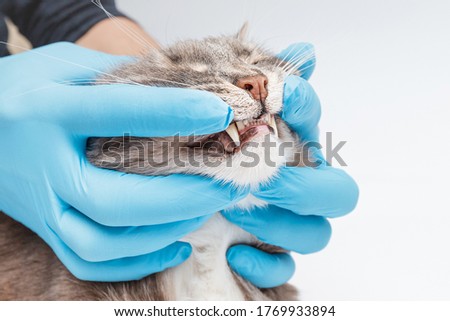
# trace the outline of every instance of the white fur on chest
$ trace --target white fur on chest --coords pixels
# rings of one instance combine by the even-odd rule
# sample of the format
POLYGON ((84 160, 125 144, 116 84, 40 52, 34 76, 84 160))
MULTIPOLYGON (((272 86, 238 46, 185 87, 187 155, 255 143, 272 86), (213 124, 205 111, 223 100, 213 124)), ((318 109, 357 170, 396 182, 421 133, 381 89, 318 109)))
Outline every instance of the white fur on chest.
MULTIPOLYGON (((245 244, 254 243, 255 237, 227 221, 220 213, 216 213, 202 228, 184 238, 182 241, 189 242, 193 248, 193 252, 190 258, 181 265, 169 271, 169 278, 172 283, 173 300, 244 300, 242 293, 233 276, 226 259, 226 252, 231 245, 241 243, 245 244)), ((255 205, 262 206, 264 202, 255 198, 254 196, 251 195, 236 205, 241 208, 255 205)))

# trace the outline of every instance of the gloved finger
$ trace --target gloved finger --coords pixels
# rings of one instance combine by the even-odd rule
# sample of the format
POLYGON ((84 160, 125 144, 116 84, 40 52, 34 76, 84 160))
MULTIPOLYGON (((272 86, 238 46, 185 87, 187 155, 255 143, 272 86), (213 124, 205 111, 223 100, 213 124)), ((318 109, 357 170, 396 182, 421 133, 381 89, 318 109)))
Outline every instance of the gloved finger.
POLYGON ((124 63, 131 62, 136 58, 131 57, 112 55, 89 49, 67 42, 62 42, 40 47, 23 53, 21 55, 28 55, 30 59, 23 59, 24 67, 30 67, 35 73, 49 76, 59 82, 71 80, 94 80, 102 76, 107 74, 112 70, 124 63))
POLYGON ((321 250, 326 246, 331 236, 331 226, 325 218, 318 216, 301 216, 287 210, 274 206, 269 206, 265 208, 256 208, 250 211, 237 209, 226 210, 221 213, 230 221, 248 232, 256 236, 261 241, 303 254, 313 253, 321 250))
POLYGON ((168 246, 161 250, 140 256, 130 257, 101 262, 89 262, 84 260, 79 257, 72 251, 53 233, 50 242, 51 246, 57 256, 73 275, 79 279, 87 281, 113 282, 139 280, 151 274, 159 272, 178 265, 185 261, 190 255, 192 251, 190 244, 182 242, 177 242, 168 246))
POLYGON ((315 68, 316 61, 315 54, 314 46, 309 43, 296 43, 291 45, 278 54, 277 56, 284 61, 289 62, 293 69, 299 70, 301 77, 307 80, 310 78, 315 68))
POLYGON ((289 254, 285 253, 270 254, 253 247, 245 245, 236 245, 229 248, 227 252, 227 259, 229 264, 233 271, 259 288, 269 288, 279 286, 286 283, 292 276, 295 270, 295 262, 289 254))
POLYGON ((175 222, 212 214, 237 202, 245 197, 249 191, 238 189, 229 184, 224 184, 205 177, 193 175, 145 176, 118 172, 95 167, 87 162, 80 161, 79 167, 69 166, 76 169, 67 173, 67 179, 54 180, 55 184, 54 189, 60 198, 73 207, 99 224, 110 226, 143 226, 175 222))
POLYGON ((122 136, 126 134, 133 136, 147 137, 204 134, 219 132, 225 129, 234 116, 231 108, 219 98, 212 93, 196 90, 176 88, 163 88, 133 85, 101 85, 95 86, 59 85, 58 88, 48 88, 33 93, 41 108, 30 111, 34 119, 55 123, 82 137, 99 137, 122 136), (63 111, 55 114, 54 110, 63 111))
POLYGON ((83 260, 91 262, 97 262, 110 260, 133 256, 138 256, 157 251, 177 241, 189 233, 199 228, 208 220, 210 216, 205 216, 194 219, 165 224, 137 227, 109 227, 101 225, 91 220, 73 208, 68 208, 50 225, 63 242, 83 260))
POLYGON ((289 126, 297 133, 304 142, 308 142, 310 141, 317 142, 319 133, 318 124, 321 114, 321 107, 319 99, 311 85, 305 80, 296 76, 290 76, 285 80, 284 97, 284 106, 281 115, 282 119, 286 121, 289 126))
POLYGON ((334 168, 330 166, 325 165, 317 168, 301 167, 286 167, 281 169, 278 177, 258 190, 254 192, 255 196, 269 203, 301 215, 308 215, 312 214, 332 218, 342 216, 351 212, 356 206, 359 194, 358 186, 352 178, 342 170, 334 168))

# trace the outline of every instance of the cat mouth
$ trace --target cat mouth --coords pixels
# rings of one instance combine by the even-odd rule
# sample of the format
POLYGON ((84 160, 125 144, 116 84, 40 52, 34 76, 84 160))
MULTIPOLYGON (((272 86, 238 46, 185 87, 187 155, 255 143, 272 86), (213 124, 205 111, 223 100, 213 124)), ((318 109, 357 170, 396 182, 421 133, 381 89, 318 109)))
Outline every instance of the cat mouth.
POLYGON ((208 154, 214 156, 220 156, 231 155, 240 152, 243 146, 248 143, 259 137, 271 134, 278 137, 278 132, 274 114, 264 114, 257 119, 237 121, 232 122, 226 130, 203 138, 201 141, 197 141, 188 147, 200 147, 208 151, 208 154))
POLYGON ((263 136, 270 134, 273 134, 278 137, 278 133, 274 115, 268 114, 264 114, 257 119, 245 120, 240 121, 232 122, 229 126, 225 131, 228 135, 232 142, 238 147, 258 137, 263 136))

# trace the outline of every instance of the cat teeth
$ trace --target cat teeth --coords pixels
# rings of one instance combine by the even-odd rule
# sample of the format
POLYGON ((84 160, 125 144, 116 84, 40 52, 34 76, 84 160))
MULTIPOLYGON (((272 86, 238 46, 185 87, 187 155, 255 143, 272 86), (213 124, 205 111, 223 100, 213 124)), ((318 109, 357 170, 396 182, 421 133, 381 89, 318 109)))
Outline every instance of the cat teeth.
POLYGON ((229 126, 226 130, 226 131, 230 137, 236 145, 236 146, 240 146, 240 140, 238 130, 235 123, 233 123, 229 125, 229 126))
MULTIPOLYGON (((278 137, 278 130, 274 115, 266 114, 261 119, 255 120, 247 120, 237 121, 234 123, 237 129, 238 133, 243 131, 246 127, 255 125, 266 124, 270 126, 273 130, 276 137, 278 137)), ((230 137, 234 140, 236 140, 233 136, 229 133, 230 137)), ((230 125, 229 129, 232 126, 230 125)))
POLYGON ((277 138, 278 136, 278 132, 277 125, 275 119, 276 118, 272 115, 269 115, 269 118, 268 123, 270 127, 274 130, 274 134, 277 138))
POLYGON ((246 126, 247 125, 244 125, 243 121, 238 121, 234 124, 236 124, 238 131, 242 131, 246 126))

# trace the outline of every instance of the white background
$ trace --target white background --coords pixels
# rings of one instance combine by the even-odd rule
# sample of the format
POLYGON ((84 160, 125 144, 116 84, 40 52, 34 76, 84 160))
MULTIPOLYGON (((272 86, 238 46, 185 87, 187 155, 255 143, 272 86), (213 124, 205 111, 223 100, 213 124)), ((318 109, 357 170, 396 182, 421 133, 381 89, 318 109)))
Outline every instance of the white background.
POLYGON ((183 0, 150 1, 140 0, 118 0, 119 7, 136 19, 162 44, 169 44, 179 39, 192 38, 236 32, 244 21, 249 20, 251 27, 251 36, 258 41, 263 41, 276 52, 293 42, 308 41, 316 46, 318 64, 311 82, 321 98, 323 109, 321 124, 322 138, 327 131, 333 132, 335 142, 342 140, 348 141, 341 154, 349 166, 345 168, 358 182, 361 194, 358 207, 351 215, 331 221, 335 232, 329 246, 321 253, 305 256, 296 256, 297 270, 292 282, 299 287, 305 300, 450 299, 450 236, 449 175, 450 73, 450 0, 419 1, 405 0, 377 1, 337 0, 235 0, 231 1, 183 0))

